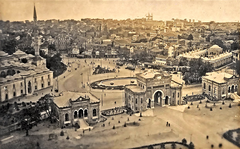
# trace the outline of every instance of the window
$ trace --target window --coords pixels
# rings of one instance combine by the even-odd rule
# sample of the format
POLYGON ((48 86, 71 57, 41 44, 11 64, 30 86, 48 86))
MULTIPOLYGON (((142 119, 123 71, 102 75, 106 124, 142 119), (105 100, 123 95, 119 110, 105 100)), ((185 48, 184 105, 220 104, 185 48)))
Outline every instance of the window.
POLYGON ((69 116, 67 112, 65 115, 65 121, 69 121, 69 116))
POLYGON ((50 86, 50 82, 48 82, 48 86, 50 86))
POLYGON ((216 87, 214 87, 214 93, 216 93, 216 87))
POLYGON ((137 97, 136 99, 136 105, 137 103, 137 97))
POLYGON ((96 109, 93 109, 93 116, 97 116, 97 112, 96 109))
POLYGON ((178 99, 180 97, 180 93, 178 91, 178 99))
POLYGON ((8 94, 5 94, 5 100, 8 100, 8 94))
POLYGON ((44 88, 44 84, 42 82, 42 88, 44 88))
POLYGON ((35 78, 35 84, 37 82, 37 78, 35 78))
POLYGON ((231 89, 230 85, 228 88, 228 93, 230 93, 231 89))
POLYGON ((173 99, 175 97, 175 93, 173 93, 173 99))
POLYGON ((13 97, 16 97, 16 92, 13 92, 13 97))
POLYGON ((135 110, 137 110, 137 107, 135 107, 135 110))
POLYGON ((144 90, 144 86, 143 84, 143 88, 144 90))
POLYGON ((15 84, 13 84, 13 89, 15 89, 15 84))
POLYGON ((41 78, 43 82, 43 77, 41 77, 41 78))
POLYGON ((74 119, 78 118, 77 117, 77 113, 79 112, 75 111, 74 112, 74 119))
POLYGON ((35 90, 37 90, 37 84, 35 87, 35 90))
POLYGON ((203 86, 205 90, 206 88, 206 83, 204 83, 204 85, 203 86))
POLYGON ((209 91, 211 91, 211 86, 209 84, 209 91))
POLYGON ((23 84, 23 83, 21 82, 20 84, 22 88, 23 84))
POLYGON ((141 99, 141 103, 143 103, 142 97, 141 99))
POLYGON ((48 75, 48 79, 50 79, 50 75, 48 75))
POLYGON ((21 94, 23 94, 23 90, 21 90, 21 94))
POLYGON ((84 111, 84 117, 87 117, 88 116, 88 112, 86 108, 84 111))

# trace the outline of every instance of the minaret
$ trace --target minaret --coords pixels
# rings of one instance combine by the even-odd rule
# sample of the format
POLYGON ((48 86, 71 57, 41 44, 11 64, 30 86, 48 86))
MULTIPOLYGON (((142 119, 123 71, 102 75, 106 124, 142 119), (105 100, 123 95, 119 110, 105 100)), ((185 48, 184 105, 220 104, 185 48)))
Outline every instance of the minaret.
POLYGON ((34 21, 34 25, 36 25, 37 19, 37 15, 35 5, 34 3, 34 12, 33 17, 34 21))
POLYGON ((35 52, 35 56, 39 56, 39 50, 40 42, 38 37, 37 28, 37 15, 35 5, 34 3, 34 9, 33 16, 34 26, 33 31, 35 46, 34 45, 35 52))

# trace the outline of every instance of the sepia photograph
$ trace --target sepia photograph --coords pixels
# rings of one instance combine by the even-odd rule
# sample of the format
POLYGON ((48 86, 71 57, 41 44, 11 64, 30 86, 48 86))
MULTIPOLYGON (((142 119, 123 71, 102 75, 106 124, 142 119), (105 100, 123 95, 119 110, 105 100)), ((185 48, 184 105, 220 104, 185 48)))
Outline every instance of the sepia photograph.
POLYGON ((240 29, 240 0, 0 0, 0 149, 240 149, 240 144, 240 29))

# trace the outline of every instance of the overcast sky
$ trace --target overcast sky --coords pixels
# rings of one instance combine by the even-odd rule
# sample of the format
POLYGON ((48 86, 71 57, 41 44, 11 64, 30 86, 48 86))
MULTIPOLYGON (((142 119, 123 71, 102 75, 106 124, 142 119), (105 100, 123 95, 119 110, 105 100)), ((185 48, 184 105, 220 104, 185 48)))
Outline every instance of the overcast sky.
POLYGON ((57 19, 63 20, 66 19, 72 19, 79 20, 82 18, 111 18, 115 19, 140 18, 144 17, 148 13, 153 13, 154 20, 171 20, 172 18, 187 19, 192 19, 204 21, 218 21, 222 22, 233 21, 240 21, 240 0, 173 0, 0 0, 0 19, 3 20, 17 21, 28 20, 33 20, 33 9, 34 1, 37 9, 38 20, 57 19))

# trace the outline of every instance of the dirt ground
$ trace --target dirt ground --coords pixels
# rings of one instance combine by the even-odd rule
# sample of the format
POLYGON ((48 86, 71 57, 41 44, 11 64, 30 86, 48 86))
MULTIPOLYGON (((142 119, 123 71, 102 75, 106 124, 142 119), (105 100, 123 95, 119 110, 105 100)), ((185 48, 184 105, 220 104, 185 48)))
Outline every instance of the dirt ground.
POLYGON ((80 131, 75 131, 73 128, 63 129, 66 135, 62 136, 59 135, 62 129, 52 126, 48 128, 49 124, 45 123, 41 124, 29 131, 30 136, 25 137, 25 132, 15 133, 16 137, 21 136, 11 142, 1 145, 0 149, 19 148, 32 148, 38 141, 41 148, 60 148, 64 149, 79 148, 92 148, 90 149, 99 148, 122 148, 129 148, 151 144, 160 143, 166 141, 180 141, 184 138, 186 138, 188 143, 192 141, 197 149, 210 149, 212 144, 218 149, 219 142, 223 144, 222 149, 233 149, 237 147, 223 138, 222 135, 226 130, 239 128, 240 120, 240 108, 236 103, 232 103, 232 108, 228 108, 230 101, 225 101, 224 105, 220 102, 216 103, 214 107, 213 103, 209 103, 207 108, 205 107, 206 101, 201 104, 198 102, 193 102, 193 106, 189 102, 190 109, 186 108, 183 112, 174 107, 162 107, 156 106, 152 111, 152 115, 140 117, 135 115, 129 116, 131 115, 124 114, 111 117, 108 117, 108 120, 103 123, 99 123, 95 125, 93 130, 84 132, 80 131), (54 133, 59 136, 56 140, 54 139, 48 142, 49 134, 54 133), (127 127, 123 127, 124 123, 133 123, 134 121, 140 124, 139 126, 127 125, 127 127), (166 127, 166 122, 171 123, 170 127, 166 127), (71 138, 68 140, 66 139, 67 135, 71 138), (214 108, 211 112, 209 107, 214 108), (208 134, 209 139, 205 139, 208 134), (223 110, 219 110, 221 106, 223 110), (105 127, 101 126, 105 123, 105 127), (116 129, 112 129, 114 125, 116 129), (199 103, 199 108, 196 107, 199 103), (21 145, 18 145, 19 141, 21 145))

